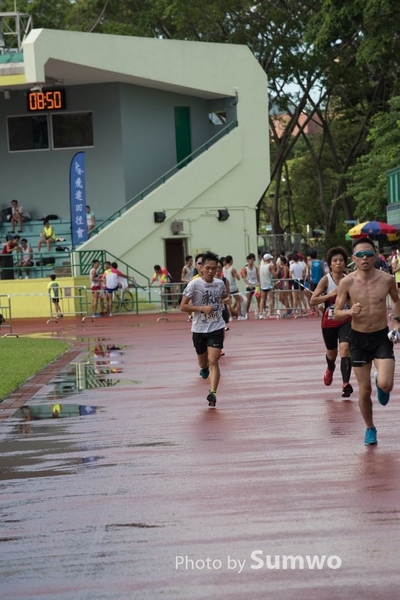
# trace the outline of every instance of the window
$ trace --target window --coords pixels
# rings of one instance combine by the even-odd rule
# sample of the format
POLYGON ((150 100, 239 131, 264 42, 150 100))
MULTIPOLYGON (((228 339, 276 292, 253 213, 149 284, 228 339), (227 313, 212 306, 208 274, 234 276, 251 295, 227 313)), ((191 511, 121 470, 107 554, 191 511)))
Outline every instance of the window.
POLYGON ((52 114, 53 148, 55 149, 70 148, 94 146, 92 116, 92 112, 80 112, 82 113, 56 114, 52 114))
POLYGON ((216 111, 209 113, 208 117, 210 124, 219 126, 222 125, 226 125, 227 123, 227 119, 226 112, 224 111, 216 111))
POLYGON ((23 116, 7 117, 8 144, 10 152, 41 150, 45 150, 49 149, 48 123, 47 115, 32 115, 27 116, 23 116))

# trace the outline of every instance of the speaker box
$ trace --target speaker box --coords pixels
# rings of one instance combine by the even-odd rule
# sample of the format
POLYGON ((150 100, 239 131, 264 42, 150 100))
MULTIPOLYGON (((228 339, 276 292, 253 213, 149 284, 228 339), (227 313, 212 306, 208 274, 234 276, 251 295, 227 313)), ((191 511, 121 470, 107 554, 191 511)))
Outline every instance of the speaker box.
POLYGON ((230 216, 228 210, 224 209, 220 209, 219 211, 218 209, 218 220, 221 221, 226 221, 229 217, 230 216))
POLYGON ((164 212, 154 212, 154 222, 157 223, 161 223, 165 221, 166 216, 164 212))

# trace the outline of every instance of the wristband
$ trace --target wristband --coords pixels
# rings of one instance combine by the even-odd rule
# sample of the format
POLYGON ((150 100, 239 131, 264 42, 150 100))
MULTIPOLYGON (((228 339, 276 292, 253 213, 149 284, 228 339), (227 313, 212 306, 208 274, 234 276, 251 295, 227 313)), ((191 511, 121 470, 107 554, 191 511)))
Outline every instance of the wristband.
POLYGON ((400 323, 400 317, 397 317, 397 316, 393 318, 393 322, 394 321, 398 323, 400 323))

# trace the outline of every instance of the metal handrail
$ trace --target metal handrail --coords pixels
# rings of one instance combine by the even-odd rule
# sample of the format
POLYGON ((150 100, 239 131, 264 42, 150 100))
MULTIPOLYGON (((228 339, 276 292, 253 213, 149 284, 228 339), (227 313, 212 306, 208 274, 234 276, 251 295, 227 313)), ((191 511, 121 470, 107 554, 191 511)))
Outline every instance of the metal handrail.
MULTIPOLYGON (((47 253, 43 252, 40 256, 44 260, 44 264, 38 265, 35 260, 33 266, 29 267, 23 267, 15 264, 11 267, 0 267, 0 272, 12 272, 13 276, 16 270, 24 271, 29 270, 33 274, 37 274, 41 277, 48 275, 58 268, 68 267, 73 273, 74 267, 79 266, 79 274, 83 276, 89 275, 93 260, 99 260, 101 267, 105 261, 113 262, 117 262, 121 271, 124 271, 130 277, 134 277, 136 281, 136 285, 138 289, 146 291, 150 283, 150 278, 107 250, 98 250, 88 251, 83 250, 74 252, 78 255, 78 261, 74 263, 71 259, 72 252, 53 252, 47 253), (49 264, 45 264, 45 260, 51 257, 60 258, 60 253, 62 258, 69 262, 69 265, 49 264), (137 281, 138 276, 142 282, 137 281)), ((9 279, 4 276, 4 280, 9 279)), ((62 277, 61 273, 58 277, 62 277)))
POLYGON ((238 126, 238 121, 233 121, 221 130, 193 152, 157 179, 127 202, 124 206, 116 211, 111 215, 93 228, 90 233, 90 240, 94 234, 98 233, 114 220, 119 217, 138 202, 142 200, 155 189, 165 182, 182 168, 187 166, 192 160, 207 150, 223 137, 229 133, 238 126))

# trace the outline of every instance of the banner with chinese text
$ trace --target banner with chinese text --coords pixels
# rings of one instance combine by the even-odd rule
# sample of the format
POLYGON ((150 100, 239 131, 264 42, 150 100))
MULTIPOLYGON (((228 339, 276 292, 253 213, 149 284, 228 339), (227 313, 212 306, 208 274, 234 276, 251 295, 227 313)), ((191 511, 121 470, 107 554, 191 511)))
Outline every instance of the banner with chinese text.
POLYGON ((85 152, 78 152, 72 159, 70 167, 70 204, 71 224, 72 246, 75 247, 88 239, 87 223, 86 218, 86 192, 85 169, 85 152))

